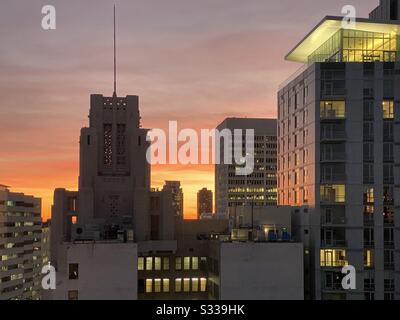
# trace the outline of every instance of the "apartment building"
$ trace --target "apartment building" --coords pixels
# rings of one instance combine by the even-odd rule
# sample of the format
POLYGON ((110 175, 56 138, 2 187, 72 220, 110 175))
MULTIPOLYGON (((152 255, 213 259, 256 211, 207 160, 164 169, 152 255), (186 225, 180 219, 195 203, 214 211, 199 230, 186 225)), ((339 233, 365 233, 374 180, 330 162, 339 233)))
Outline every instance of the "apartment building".
POLYGON ((286 60, 302 63, 303 67, 282 85, 278 94, 278 203, 282 205, 309 206, 316 213, 307 217, 310 228, 310 239, 311 299, 336 299, 363 300, 383 299, 390 300, 400 298, 399 255, 400 241, 398 211, 400 200, 399 149, 400 129, 398 125, 400 118, 400 79, 399 46, 400 22, 391 18, 398 18, 398 8, 390 1, 381 1, 381 5, 373 11, 369 19, 358 18, 354 28, 349 29, 343 28, 342 17, 327 16, 286 56, 286 60), (357 269, 357 290, 343 290, 341 268, 348 263, 357 269))
POLYGON ((43 264, 42 258, 41 243, 42 222, 41 219, 41 199, 26 195, 22 193, 17 193, 11 192, 7 186, 0 185, 0 300, 36 300, 40 299, 41 289, 41 271, 43 264))

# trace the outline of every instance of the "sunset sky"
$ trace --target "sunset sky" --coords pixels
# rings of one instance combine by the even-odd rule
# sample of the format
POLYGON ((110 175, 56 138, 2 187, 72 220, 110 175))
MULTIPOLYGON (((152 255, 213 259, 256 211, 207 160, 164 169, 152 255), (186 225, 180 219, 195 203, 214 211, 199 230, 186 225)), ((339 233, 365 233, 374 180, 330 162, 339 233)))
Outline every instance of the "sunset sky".
MULTIPOLYGON (((80 128, 88 124, 89 96, 93 93, 112 95, 112 4, 117 3, 118 29, 118 96, 139 95, 143 128, 167 128, 169 120, 177 120, 180 128, 214 128, 227 117, 276 117, 276 92, 279 84, 301 66, 282 60, 285 54, 326 15, 340 15, 342 5, 351 4, 357 7, 357 16, 365 16, 378 4, 378 0, 333 1, 329 0, 146 0, 58 0, 0 0, 0 142, 0 184, 11 186, 13 191, 21 191, 43 198, 43 216, 49 217, 54 187, 76 190, 78 173, 78 145, 80 128), (41 27, 41 7, 48 4, 55 5, 57 12, 57 30, 45 32, 41 27)), ((159 188, 165 180, 181 180, 184 189, 186 217, 192 217, 196 211, 196 192, 203 187, 214 189, 213 166, 158 166, 152 169, 152 185, 159 188)))

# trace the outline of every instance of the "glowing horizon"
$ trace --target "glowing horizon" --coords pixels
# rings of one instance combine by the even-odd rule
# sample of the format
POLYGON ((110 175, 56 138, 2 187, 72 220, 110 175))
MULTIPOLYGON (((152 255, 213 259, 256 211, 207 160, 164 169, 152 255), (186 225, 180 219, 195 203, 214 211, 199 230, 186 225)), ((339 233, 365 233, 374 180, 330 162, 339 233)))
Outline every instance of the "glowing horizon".
MULTIPOLYGON (((181 128, 213 129, 227 117, 271 118, 276 116, 276 93, 280 84, 301 65, 284 61, 285 54, 326 14, 338 15, 345 1, 334 3, 329 0, 276 1, 255 0, 250 3, 237 0, 203 1, 172 0, 166 1, 116 0, 118 20, 118 96, 139 95, 142 127, 166 129, 169 120, 176 120, 181 128)), ((55 187, 77 190, 79 162, 79 133, 81 128, 87 126, 90 94, 101 93, 110 96, 113 89, 113 25, 112 4, 106 0, 69 1, 57 0, 52 1, 57 10, 57 30, 45 31, 40 27, 42 0, 32 0, 22 4, 14 0, 3 0, 0 12, 2 46, 0 52, 0 94, 2 98, 0 106, 0 184, 10 185, 12 192, 22 192, 42 198, 43 218, 49 217, 55 187)), ((185 167, 177 166, 153 166, 152 171, 152 187, 161 187, 165 180, 180 180, 183 186, 186 217, 196 217, 197 191, 205 187, 214 191, 214 166, 195 166, 185 167)), ((376 0, 354 0, 358 16, 365 16, 376 4, 376 0)))

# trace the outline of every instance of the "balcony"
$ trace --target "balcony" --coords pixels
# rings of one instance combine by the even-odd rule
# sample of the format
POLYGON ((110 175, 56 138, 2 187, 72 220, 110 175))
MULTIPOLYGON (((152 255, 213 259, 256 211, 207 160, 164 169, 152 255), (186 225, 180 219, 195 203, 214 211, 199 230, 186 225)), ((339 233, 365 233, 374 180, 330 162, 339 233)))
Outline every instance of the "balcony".
POLYGON ((364 240, 364 247, 369 248, 373 248, 375 246, 375 242, 371 240, 364 240))
POLYGON ((345 152, 323 152, 322 150, 320 157, 320 161, 323 162, 341 162, 346 160, 346 157, 345 152))
POLYGON ((321 142, 341 141, 347 140, 346 139, 346 133, 343 131, 339 131, 339 130, 337 131, 323 131, 321 132, 321 136, 320 138, 321 142))
POLYGON ((333 283, 331 284, 325 284, 323 288, 324 291, 344 291, 344 289, 341 283, 333 283))
POLYGON ((347 247, 347 241, 345 240, 322 240, 321 243, 321 247, 326 248, 343 248, 347 247))
POLYGON ((349 264, 348 263, 346 260, 334 260, 332 261, 321 261, 321 262, 320 266, 326 268, 332 268, 343 267, 349 264))
POLYGON ((324 184, 324 183, 328 184, 332 183, 345 182, 346 180, 346 174, 344 173, 336 173, 334 174, 322 174, 321 176, 321 180, 320 182, 324 184))
POLYGON ((338 216, 334 217, 327 215, 323 215, 322 217, 321 224, 326 225, 345 225, 347 222, 347 218, 344 216, 338 216))
POLYGON ((364 213, 364 225, 367 226, 374 226, 374 215, 369 213, 364 213))
POLYGON ((394 270, 395 267, 394 262, 385 262, 384 265, 384 269, 389 270, 394 270))
POLYGON ((394 246, 394 241, 392 240, 388 241, 384 241, 384 246, 387 248, 393 248, 394 246))

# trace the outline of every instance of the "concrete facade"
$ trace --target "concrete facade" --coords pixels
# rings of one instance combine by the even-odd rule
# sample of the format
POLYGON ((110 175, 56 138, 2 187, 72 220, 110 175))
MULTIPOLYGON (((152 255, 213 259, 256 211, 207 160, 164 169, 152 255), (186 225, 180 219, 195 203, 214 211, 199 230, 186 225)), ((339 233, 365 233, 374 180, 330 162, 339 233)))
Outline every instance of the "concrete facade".
POLYGON ((61 250, 66 253, 63 259, 59 259, 59 265, 57 273, 57 287, 52 297, 53 300, 137 300, 137 245, 133 243, 103 243, 99 242, 87 243, 78 243, 64 243, 61 250))
POLYGON ((303 247, 301 243, 284 243, 250 242, 241 243, 237 242, 215 242, 211 250, 211 254, 210 263, 212 267, 210 274, 210 298, 220 300, 304 300, 303 257, 303 247))

